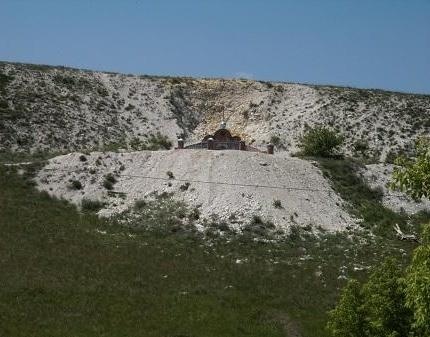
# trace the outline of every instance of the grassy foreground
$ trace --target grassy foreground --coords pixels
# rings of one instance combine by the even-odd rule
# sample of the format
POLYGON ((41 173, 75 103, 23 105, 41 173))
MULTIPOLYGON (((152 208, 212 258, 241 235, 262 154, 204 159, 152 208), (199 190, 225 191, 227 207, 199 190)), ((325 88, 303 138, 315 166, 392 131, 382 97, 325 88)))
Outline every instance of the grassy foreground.
POLYGON ((90 214, 81 214, 70 204, 36 191, 29 178, 30 174, 18 175, 15 168, 0 168, 0 336, 177 336, 214 336, 297 336, 314 337, 325 336, 326 311, 332 307, 347 277, 366 278, 369 266, 374 266, 386 256, 396 256, 408 263, 408 253, 414 247, 412 243, 399 242, 391 237, 386 238, 322 234, 319 239, 305 232, 295 231, 285 242, 265 243, 242 237, 205 240, 195 233, 174 233, 167 228, 159 231, 132 231, 101 220, 90 214))

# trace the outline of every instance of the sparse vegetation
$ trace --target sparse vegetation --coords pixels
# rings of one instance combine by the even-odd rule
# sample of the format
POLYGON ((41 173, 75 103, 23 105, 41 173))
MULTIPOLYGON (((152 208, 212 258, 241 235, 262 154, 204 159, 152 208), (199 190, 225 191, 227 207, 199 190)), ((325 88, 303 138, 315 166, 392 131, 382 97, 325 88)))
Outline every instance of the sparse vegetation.
MULTIPOLYGON (((280 93, 288 88, 289 84, 262 85, 251 81, 246 82, 213 80, 214 85, 207 86, 205 80, 148 76, 136 76, 127 78, 126 93, 134 101, 129 101, 116 89, 106 88, 103 82, 91 72, 67 68, 0 62, 0 87, 4 88, 0 94, 0 134, 8 133, 8 137, 2 137, 1 150, 33 151, 48 149, 68 152, 85 148, 102 150, 134 149, 161 149, 172 148, 171 140, 156 135, 171 118, 175 118, 182 137, 191 135, 204 117, 196 111, 205 111, 204 115, 219 115, 226 107, 219 102, 240 102, 240 96, 235 97, 236 89, 245 85, 252 91, 252 96, 246 98, 246 108, 239 113, 252 124, 261 122, 271 124, 271 129, 282 141, 277 147, 295 145, 302 126, 309 122, 308 116, 302 114, 303 110, 312 108, 312 120, 320 120, 345 135, 345 150, 353 152, 353 144, 362 139, 368 142, 369 148, 365 153, 354 151, 358 155, 373 160, 380 160, 376 153, 385 154, 388 146, 396 152, 405 144, 398 139, 412 139, 427 132, 429 123, 426 112, 430 104, 430 95, 413 95, 372 90, 323 86, 312 86, 319 94, 315 102, 294 103, 287 110, 282 103, 286 98, 280 93), (44 135, 40 138, 30 126, 38 124, 44 135), (267 105, 267 112, 258 117, 254 112, 267 105), (83 114, 79 107, 83 104, 89 108, 89 114, 83 114), (260 90, 270 93, 270 98, 261 97, 260 90), (368 116, 363 115, 363 111, 373 112, 368 116), (19 84, 13 78, 21 78, 19 84), (157 100, 160 94, 164 102, 157 100), (221 101, 216 97, 225 97, 221 101), (150 90, 139 90, 144 87, 150 90), (94 119, 88 116, 99 116, 94 119)), ((125 77, 117 74, 107 74, 116 88, 124 82, 125 77)), ((256 140, 257 144, 269 140, 271 135, 260 134, 256 140)), ((291 96, 293 102, 298 97, 291 96)))

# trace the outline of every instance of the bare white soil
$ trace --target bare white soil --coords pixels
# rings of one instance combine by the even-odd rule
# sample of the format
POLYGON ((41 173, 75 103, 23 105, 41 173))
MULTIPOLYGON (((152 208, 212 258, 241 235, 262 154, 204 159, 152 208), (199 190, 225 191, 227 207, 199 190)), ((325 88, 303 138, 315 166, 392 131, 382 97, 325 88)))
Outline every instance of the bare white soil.
POLYGON ((173 198, 183 201, 191 207, 198 207, 203 218, 210 218, 213 214, 227 221, 237 231, 256 214, 266 221, 272 221, 277 228, 287 230, 292 225, 309 226, 318 226, 331 231, 341 230, 356 223, 344 210, 341 198, 335 193, 317 168, 310 162, 280 154, 270 155, 262 153, 235 151, 173 150, 171 151, 146 151, 125 153, 95 152, 85 156, 85 161, 82 153, 73 153, 51 159, 48 165, 41 170, 37 177, 38 188, 47 192, 54 196, 66 199, 80 206, 83 198, 104 201, 107 205, 98 213, 103 216, 112 216, 131 208, 137 200, 154 197, 154 192, 159 194, 164 192, 173 193, 173 198), (117 178, 112 194, 103 185, 104 177, 110 172, 117 178), (82 189, 71 189, 71 180, 79 181, 82 185, 82 189), (280 204, 275 207, 274 200, 279 200, 280 204))

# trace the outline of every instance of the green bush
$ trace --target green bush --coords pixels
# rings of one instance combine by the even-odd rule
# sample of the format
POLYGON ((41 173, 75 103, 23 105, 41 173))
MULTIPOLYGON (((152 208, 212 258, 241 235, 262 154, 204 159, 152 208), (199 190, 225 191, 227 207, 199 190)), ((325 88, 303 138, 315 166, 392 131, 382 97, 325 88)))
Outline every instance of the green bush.
POLYGON ((113 190, 113 186, 117 181, 115 177, 114 177, 112 173, 108 173, 104 178, 104 180, 102 184, 107 190, 113 190))
POLYGON ((147 141, 147 149, 155 151, 156 150, 167 150, 171 148, 172 144, 168 137, 158 132, 158 133, 154 135, 150 135, 150 136, 147 141))
POLYGON ((81 203, 82 210, 85 212, 96 212, 103 208, 104 204, 104 203, 98 200, 93 200, 84 198, 81 203))
POLYGON ((187 191, 190 185, 190 184, 191 183, 187 182, 183 184, 179 187, 181 191, 187 191))
POLYGON ((418 200, 423 197, 430 198, 430 138, 422 138, 417 141, 416 148, 416 153, 414 158, 399 157, 396 162, 399 166, 394 171, 390 187, 394 189, 398 189, 405 192, 415 199, 418 200))
POLYGON ((142 140, 138 138, 133 138, 130 142, 129 144, 132 149, 138 151, 147 150, 154 151, 163 150, 167 150, 171 148, 172 147, 172 143, 168 138, 168 137, 163 135, 158 132, 154 135, 155 134, 151 134, 146 140, 142 140))
POLYGON ((134 204, 134 209, 137 210, 141 210, 145 208, 148 204, 146 200, 140 199, 138 200, 136 200, 134 204))
POLYGON ((81 190, 83 187, 81 182, 77 180, 74 180, 74 179, 70 181, 70 183, 69 188, 75 190, 81 190))
POLYGON ((364 155, 369 149, 369 145, 367 141, 365 140, 357 140, 353 145, 354 151, 357 153, 361 153, 359 154, 364 155))
POLYGON ((302 151, 302 154, 307 156, 330 157, 334 155, 336 150, 342 145, 343 141, 343 137, 336 132, 327 128, 323 127, 318 127, 311 129, 309 129, 301 139, 299 145, 302 151))

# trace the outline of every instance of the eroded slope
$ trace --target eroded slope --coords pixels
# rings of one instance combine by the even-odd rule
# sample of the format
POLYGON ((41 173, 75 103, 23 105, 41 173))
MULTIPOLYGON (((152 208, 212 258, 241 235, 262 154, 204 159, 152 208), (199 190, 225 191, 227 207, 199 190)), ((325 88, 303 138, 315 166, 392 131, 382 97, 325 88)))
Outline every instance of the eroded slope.
POLYGON ((170 151, 148 151, 125 153, 103 153, 97 152, 86 155, 75 153, 51 159, 46 167, 40 171, 38 178, 39 188, 55 196, 69 200, 80 206, 83 199, 98 200, 106 203, 99 214, 107 216, 118 214, 130 209, 140 200, 152 200, 157 195, 168 194, 194 208, 201 214, 200 225, 205 226, 205 220, 217 219, 227 221, 234 230, 241 230, 257 216, 264 222, 272 222, 277 229, 287 231, 291 225, 308 226, 318 226, 330 230, 338 230, 354 224, 353 219, 342 209, 342 201, 335 193, 316 167, 309 162, 279 154, 274 156, 261 153, 234 151, 180 150, 170 151), (114 176, 112 187, 105 184, 106 178, 114 176))
POLYGON ((430 96, 395 93, 385 91, 238 80, 177 78, 137 76, 76 70, 67 68, 0 63, 0 150, 15 151, 41 150, 64 151, 87 149, 126 148, 142 149, 141 145, 152 135, 160 134, 166 136, 175 144, 177 137, 185 137, 187 143, 198 140, 204 135, 214 132, 224 118, 232 132, 239 135, 255 146, 263 146, 270 141, 276 141, 278 150, 297 151, 297 141, 306 127, 323 124, 337 129, 345 135, 344 152, 380 160, 384 160, 393 153, 407 149, 416 137, 428 133, 430 129, 430 96))

